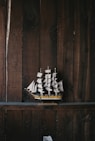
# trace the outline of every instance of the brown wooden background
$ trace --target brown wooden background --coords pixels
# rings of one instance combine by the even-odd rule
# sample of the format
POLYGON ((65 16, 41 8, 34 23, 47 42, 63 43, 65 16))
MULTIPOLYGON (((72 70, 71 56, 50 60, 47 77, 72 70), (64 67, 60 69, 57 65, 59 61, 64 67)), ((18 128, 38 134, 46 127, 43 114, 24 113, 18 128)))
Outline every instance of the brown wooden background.
MULTIPOLYGON (((62 77, 64 82, 64 87, 65 91, 64 96, 65 101, 95 101, 95 96, 90 94, 90 80, 89 76, 90 68, 90 60, 91 38, 91 28, 93 25, 91 18, 94 22, 93 12, 92 1, 72 0, 74 1, 68 0, 58 0, 60 1, 54 0, 49 1, 47 0, 41 0, 41 2, 38 0, 32 0, 24 1, 12 0, 11 21, 11 25, 9 42, 8 59, 8 101, 27 101, 23 89, 28 86, 33 79, 35 79, 37 71, 39 71, 40 67, 45 70, 48 65, 52 70, 55 66, 62 77)), ((0 8, 0 27, 1 31, 0 33, 1 38, 0 43, 1 47, 0 56, 1 57, 0 66, 1 73, 0 74, 0 85, 1 83, 0 92, 0 100, 5 102, 5 43, 6 19, 6 12, 7 14, 6 7, 6 3, 5 5, 1 3, 0 8)))
POLYGON ((78 140, 85 141, 95 141, 95 126, 94 128, 95 120, 95 96, 94 92, 95 72, 94 66, 95 54, 95 43, 94 39, 95 35, 95 4, 94 0, 26 0, 12 0, 11 19, 11 25, 9 42, 8 59, 8 84, 7 103, 5 103, 6 99, 5 80, 6 82, 5 69, 5 60, 6 62, 5 51, 6 25, 7 21, 7 8, 6 1, 0 0, 0 141, 12 141, 19 140, 24 141, 28 140, 37 141, 42 141, 42 135, 51 135, 55 141, 74 141, 78 140), (33 102, 30 96, 29 96, 24 92, 24 88, 34 79, 39 68, 45 69, 48 65, 51 68, 57 67, 58 72, 64 81, 64 86, 65 92, 64 92, 62 104, 44 104, 39 102, 37 103, 33 102))

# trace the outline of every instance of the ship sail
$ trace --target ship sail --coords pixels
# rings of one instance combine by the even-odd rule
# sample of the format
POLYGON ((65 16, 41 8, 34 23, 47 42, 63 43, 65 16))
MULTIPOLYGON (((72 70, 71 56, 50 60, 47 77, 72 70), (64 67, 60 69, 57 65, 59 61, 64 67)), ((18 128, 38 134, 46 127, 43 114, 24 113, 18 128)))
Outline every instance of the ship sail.
POLYGON ((60 92, 64 92, 63 84, 62 80, 58 82, 60 92))
POLYGON ((28 91, 34 93, 38 92, 37 91, 37 86, 34 81, 34 79, 27 88, 28 91))
POLYGON ((43 73, 42 74, 41 70, 40 68, 40 72, 37 73, 37 90, 40 94, 42 96, 44 92, 43 89, 43 82, 42 81, 43 77, 42 79, 43 73))
POLYGON ((45 69, 45 73, 44 86, 45 90, 47 91, 49 96, 50 96, 51 90, 52 92, 51 85, 51 68, 50 70, 48 66, 46 70, 45 69))
POLYGON ((56 96, 59 92, 60 92, 58 88, 57 75, 56 68, 55 68, 53 73, 52 76, 52 84, 53 90, 56 96))

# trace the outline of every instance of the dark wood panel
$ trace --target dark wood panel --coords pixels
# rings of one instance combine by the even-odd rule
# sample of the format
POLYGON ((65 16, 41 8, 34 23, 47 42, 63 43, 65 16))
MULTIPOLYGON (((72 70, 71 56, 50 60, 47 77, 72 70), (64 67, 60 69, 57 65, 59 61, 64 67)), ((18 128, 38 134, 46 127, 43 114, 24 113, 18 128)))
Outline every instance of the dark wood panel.
POLYGON ((57 62, 57 70, 60 75, 61 79, 63 79, 63 88, 64 86, 63 100, 66 101, 67 93, 67 87, 65 75, 65 58, 66 54, 65 41, 66 28, 65 27, 66 23, 65 18, 65 11, 64 9, 65 5, 65 1, 63 0, 59 0, 61 1, 57 1, 57 57, 56 55, 57 62))
POLYGON ((64 1, 60 0, 62 1, 58 1, 58 13, 57 17, 58 21, 58 33, 57 40, 58 38, 57 49, 57 65, 59 68, 59 72, 60 70, 61 75, 63 75, 64 84, 65 94, 66 94, 65 96, 65 100, 68 101, 73 101, 73 39, 74 23, 74 3, 70 1, 64 1))
POLYGON ((42 140, 43 136, 47 135, 51 135, 54 141, 63 141, 63 139, 67 141, 71 140, 72 141, 77 141, 75 140, 81 141, 79 140, 91 141, 89 140, 94 141, 95 139, 95 133, 94 135, 95 129, 95 125, 94 127, 95 119, 95 104, 94 104, 93 108, 88 109, 88 108, 85 109, 81 107, 80 109, 75 109, 71 108, 70 110, 69 106, 66 110, 64 107, 60 106, 60 108, 53 107, 48 105, 47 106, 43 106, 42 105, 43 109, 39 109, 39 107, 32 108, 34 107, 32 106, 31 105, 29 110, 27 110, 27 106, 24 107, 23 112, 21 107, 19 107, 19 111, 17 110, 12 110, 14 109, 0 111, 0 134, 1 132, 0 137, 3 137, 5 140, 10 141, 14 140, 15 141, 19 138, 22 141, 30 140, 34 140, 37 141, 42 140))
MULTIPOLYGON (((29 3, 25 2, 25 8, 24 23, 23 50, 23 87, 25 87, 36 77, 36 73, 39 69, 41 66, 43 71, 48 65, 51 67, 57 66, 57 69, 63 79, 65 92, 64 93, 64 101, 89 101, 90 97, 90 89, 89 80, 90 78, 89 73, 89 69, 90 63, 89 65, 90 53, 90 42, 89 38, 90 38, 89 34, 90 18, 91 4, 89 0, 85 3, 81 1, 73 1, 69 0, 65 1, 59 0, 61 1, 57 1, 51 0, 53 1, 42 0, 40 3, 36 1, 29 1, 29 3), (33 9, 30 13, 30 9, 33 9), (26 7, 30 8, 28 9, 28 11, 26 7), (34 4, 34 8, 32 7, 34 4), (32 62, 29 60, 33 60, 32 62), (29 64, 34 63, 31 65, 29 64)), ((29 98, 27 94, 24 101, 27 101, 32 98, 29 98)))
POLYGON ((58 71, 62 74, 63 74, 65 67, 64 69, 65 55, 65 50, 66 52, 65 43, 65 35, 66 31, 65 24, 66 24, 65 19, 65 9, 64 11, 65 4, 64 0, 61 0, 57 2, 57 65, 58 71))
POLYGON ((42 130, 42 136, 46 136, 50 135, 53 139, 54 140, 55 140, 56 134, 56 111, 54 110, 47 109, 45 108, 42 114, 42 119, 41 123, 42 127, 41 132, 42 130))
POLYGON ((4 128, 5 124, 5 118, 4 111, 0 111, 0 136, 4 136, 5 132, 5 126, 4 128))
POLYGON ((11 20, 11 24, 10 33, 9 43, 8 58, 8 101, 22 101, 22 0, 18 1, 20 0, 16 0, 12 1, 11 20))
POLYGON ((5 9, 6 11, 5 5, 2 5, 1 1, 0 4, 0 101, 5 101, 5 91, 6 93, 5 88, 5 9))
MULTIPOLYGON (((40 17, 39 18, 40 14, 40 1, 38 0, 30 0, 28 1, 24 1, 24 14, 23 31, 23 60, 22 64, 23 70, 22 69, 23 73, 23 88, 27 87, 30 83, 30 82, 36 78, 36 74, 39 70, 39 50, 40 52, 39 47, 39 31, 40 19, 39 21, 40 17)), ((25 93, 24 93, 23 97, 23 101, 25 101, 27 99, 25 93)))
POLYGON ((7 111, 7 115, 6 128, 6 140, 9 141, 13 141, 14 140, 15 141, 19 139, 19 140, 23 140, 23 133, 22 118, 22 111, 17 111, 13 110, 15 111, 7 111))
POLYGON ((31 121, 32 125, 31 132, 31 136, 32 140, 33 140, 37 141, 42 140, 41 129, 42 131, 42 127, 41 120, 42 122, 42 117, 44 113, 42 115, 42 111, 36 110, 37 111, 33 110, 32 113, 32 120, 31 121))
POLYGON ((4 136, 0 136, 0 141, 5 141, 6 139, 6 137, 4 136))
POLYGON ((63 141, 64 131, 65 133, 64 129, 65 131, 64 127, 65 113, 63 109, 63 111, 59 110, 57 111, 56 120, 56 140, 57 140, 63 141))
POLYGON ((92 1, 87 1, 87 13, 88 19, 87 20, 88 24, 87 35, 87 42, 88 40, 87 45, 87 52, 88 50, 87 55, 87 68, 86 72, 87 70, 86 75, 87 78, 86 79, 85 95, 85 96, 84 100, 87 101, 91 101, 91 88, 90 75, 90 68, 91 70, 90 65, 90 54, 91 42, 90 38, 91 40, 91 13, 92 5, 92 1))
POLYGON ((79 1, 77 2, 76 0, 75 4, 75 8, 74 19, 74 34, 73 32, 74 36, 74 101, 81 101, 79 94, 78 95, 79 91, 78 87, 79 85, 79 79, 80 75, 79 77, 80 62, 80 2, 79 1))
POLYGON ((91 111, 93 112, 90 112, 90 119, 89 120, 91 121, 90 128, 90 133, 91 137, 90 135, 92 141, 94 141, 95 139, 95 125, 94 127, 95 121, 95 111, 91 111))
POLYGON ((81 34, 80 39, 80 63, 79 78, 79 92, 80 98, 83 102, 84 101, 86 93, 86 89, 87 73, 88 57, 89 57, 88 54, 89 53, 88 50, 88 35, 87 37, 88 33, 88 7, 87 2, 85 3, 82 1, 80 1, 80 6, 81 4, 80 9, 80 36, 81 34))
POLYGON ((44 69, 48 68, 46 67, 48 66, 52 67, 56 67, 56 52, 57 54, 56 50, 57 52, 56 40, 57 36, 56 35, 56 25, 57 27, 56 22, 56 1, 54 0, 49 1, 47 0, 41 0, 40 7, 40 66, 44 69))
POLYGON ((74 97, 73 96, 73 78, 74 74, 73 69, 74 62, 72 61, 74 61, 73 56, 73 51, 74 49, 73 44, 73 40, 74 24, 74 2, 67 0, 66 2, 65 0, 65 5, 64 9, 65 15, 65 28, 66 28, 65 32, 65 36, 64 41, 65 39, 65 45, 64 45, 66 49, 65 54, 65 58, 64 73, 65 77, 66 89, 66 101, 73 101, 74 97))
POLYGON ((91 101, 95 101, 95 96, 94 92, 95 86, 95 67, 94 63, 95 57, 95 25, 94 27, 95 23, 95 1, 93 0, 92 1, 91 16, 90 27, 90 31, 91 31, 90 35, 91 35, 90 39, 91 41, 90 56, 90 60, 91 66, 90 64, 91 72, 91 76, 90 74, 91 78, 90 82, 91 84, 91 90, 90 88, 91 94, 90 92, 91 97, 91 101))
POLYGON ((23 132, 23 141, 27 141, 25 140, 31 141, 33 139, 32 134, 33 134, 32 131, 33 126, 32 125, 32 118, 33 120, 32 115, 32 111, 28 111, 27 110, 23 111, 23 115, 22 113, 23 117, 22 121, 23 125, 23 130, 22 128, 23 132))
POLYGON ((64 128, 63 139, 69 141, 69 140, 73 140, 73 135, 72 130, 73 132, 72 119, 73 121, 72 111, 65 111, 64 114, 65 112, 65 116, 63 126, 64 128))
POLYGON ((84 112, 84 118, 85 116, 84 121, 84 140, 87 141, 92 140, 91 137, 92 139, 91 134, 92 130, 90 129, 91 125, 92 111, 86 110, 84 112))

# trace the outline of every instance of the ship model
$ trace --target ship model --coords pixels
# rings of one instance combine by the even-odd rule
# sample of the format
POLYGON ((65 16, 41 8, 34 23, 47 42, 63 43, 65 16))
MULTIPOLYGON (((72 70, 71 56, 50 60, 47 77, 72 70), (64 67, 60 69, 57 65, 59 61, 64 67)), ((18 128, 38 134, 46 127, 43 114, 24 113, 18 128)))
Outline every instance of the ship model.
POLYGON ((36 82, 33 80, 25 90, 31 95, 32 95, 34 99, 39 100, 62 100, 62 96, 64 91, 63 85, 63 81, 62 80, 58 81, 56 68, 55 67, 52 73, 51 69, 49 67, 49 65, 46 70, 43 72, 42 72, 41 68, 39 72, 37 72, 37 75, 36 82))

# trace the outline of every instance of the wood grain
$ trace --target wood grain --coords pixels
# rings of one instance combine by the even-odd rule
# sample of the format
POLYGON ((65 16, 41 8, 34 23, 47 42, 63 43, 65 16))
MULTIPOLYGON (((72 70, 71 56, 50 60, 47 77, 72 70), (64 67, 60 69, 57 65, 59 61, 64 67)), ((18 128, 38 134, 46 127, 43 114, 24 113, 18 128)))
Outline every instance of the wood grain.
POLYGON ((0 101, 5 101, 5 23, 6 25, 5 21, 5 17, 6 7, 0 3, 0 101))
POLYGON ((8 60, 8 101, 22 101, 22 1, 20 0, 21 1, 17 0, 13 0, 15 1, 12 1, 12 4, 11 19, 10 36, 9 41, 8 60), (18 13, 17 11, 18 9, 18 13))
POLYGON ((57 52, 56 47, 57 47, 56 44, 56 2, 53 0, 50 1, 46 0, 41 0, 40 11, 40 67, 41 65, 42 69, 46 69, 48 65, 49 66, 51 67, 49 68, 53 68, 56 67, 56 52, 57 54, 56 50, 57 52))
MULTIPOLYGON (((39 61, 39 28, 40 22, 39 24, 40 20, 39 21, 40 17, 40 1, 38 0, 31 0, 29 1, 24 1, 24 15, 23 32, 23 60, 22 65, 23 71, 22 69, 23 81, 23 89, 29 85, 32 80, 36 79, 36 75, 39 70, 40 70, 39 61)), ((23 101, 26 101, 27 99, 23 90, 23 101)))

